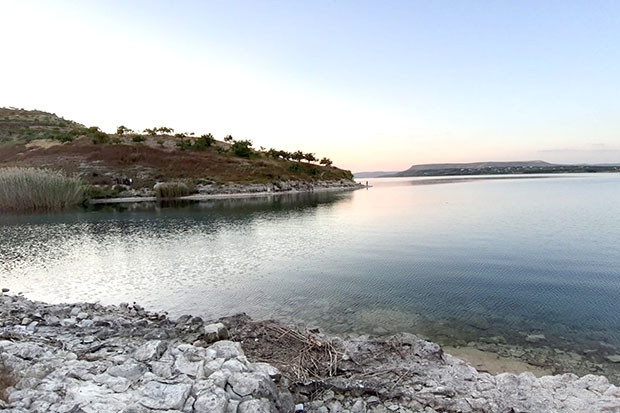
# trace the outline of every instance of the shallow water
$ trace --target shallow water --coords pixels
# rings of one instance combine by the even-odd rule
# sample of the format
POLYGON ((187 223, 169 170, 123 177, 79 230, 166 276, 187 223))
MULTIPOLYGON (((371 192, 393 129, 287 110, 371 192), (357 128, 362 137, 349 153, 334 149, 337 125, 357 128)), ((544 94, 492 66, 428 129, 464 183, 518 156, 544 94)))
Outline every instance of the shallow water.
POLYGON ((133 205, 54 215, 0 216, 0 285, 33 298, 51 302, 67 301, 138 302, 153 310, 166 311, 175 316, 185 313, 201 314, 211 318, 243 311, 258 318, 273 317, 286 320, 301 320, 335 333, 413 331, 446 344, 461 344, 499 335, 506 343, 525 344, 528 334, 545 334, 544 345, 597 355, 600 362, 608 354, 620 353, 620 175, 594 174, 499 179, 407 178, 371 180, 372 188, 348 193, 322 193, 195 203, 182 206, 133 205))

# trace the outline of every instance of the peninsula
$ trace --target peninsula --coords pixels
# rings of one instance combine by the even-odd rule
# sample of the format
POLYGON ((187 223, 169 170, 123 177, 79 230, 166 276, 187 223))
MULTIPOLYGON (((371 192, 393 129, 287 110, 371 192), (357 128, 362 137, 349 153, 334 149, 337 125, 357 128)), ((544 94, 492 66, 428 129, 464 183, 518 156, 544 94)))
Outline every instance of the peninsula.
POLYGON ((0 108, 0 168, 44 169, 79 178, 85 188, 84 198, 93 199, 157 197, 167 199, 189 196, 300 191, 335 188, 344 189, 356 189, 351 172, 335 167, 331 159, 298 150, 290 152, 273 148, 255 148, 251 140, 234 138, 230 135, 217 139, 210 133, 177 132, 171 127, 161 126, 135 131, 123 125, 119 125, 115 133, 106 133, 96 126, 88 127, 47 112, 12 108, 0 108))

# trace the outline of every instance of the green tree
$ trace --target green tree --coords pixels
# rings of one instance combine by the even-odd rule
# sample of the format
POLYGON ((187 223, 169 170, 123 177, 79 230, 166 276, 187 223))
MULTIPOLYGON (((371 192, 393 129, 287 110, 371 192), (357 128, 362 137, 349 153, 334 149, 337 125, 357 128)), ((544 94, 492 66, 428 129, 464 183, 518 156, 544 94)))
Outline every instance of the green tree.
POLYGON ((300 150, 297 150, 291 154, 291 158, 299 162, 303 159, 305 158, 305 154, 300 150))
POLYGON ((252 142, 249 140, 241 140, 237 141, 234 141, 231 146, 231 150, 236 156, 249 158, 253 151, 252 148, 252 142))
POLYGON ((234 141, 234 137, 233 139, 232 135, 228 135, 224 137, 224 141, 228 143, 232 143, 234 141))
POLYGON ((129 133, 133 133, 133 130, 124 126, 125 125, 121 125, 117 127, 116 134, 119 135, 123 135, 129 133))
POLYGON ((208 133, 208 134, 201 135, 201 136, 195 139, 194 143, 193 148, 197 150, 204 150, 207 148, 212 146, 215 142, 215 140, 212 134, 208 133))
POLYGON ((328 158, 325 157, 320 160, 320 164, 325 166, 328 167, 329 167, 334 163, 328 158))
POLYGON ((308 153, 304 154, 304 160, 305 158, 308 162, 312 162, 317 161, 317 158, 316 158, 314 153, 308 153))

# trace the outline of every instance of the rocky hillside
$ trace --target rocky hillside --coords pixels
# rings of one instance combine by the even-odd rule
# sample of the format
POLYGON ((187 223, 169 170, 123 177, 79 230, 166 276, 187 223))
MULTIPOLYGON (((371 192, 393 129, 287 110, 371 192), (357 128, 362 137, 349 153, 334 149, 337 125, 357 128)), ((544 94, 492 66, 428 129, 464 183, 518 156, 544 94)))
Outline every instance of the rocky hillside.
POLYGON ((113 187, 116 183, 130 179, 134 188, 152 188, 157 181, 182 181, 190 187, 202 184, 219 185, 233 182, 239 184, 254 184, 293 181, 323 181, 352 180, 352 174, 348 171, 333 167, 329 158, 316 159, 314 154, 276 150, 255 149, 250 140, 237 140, 229 136, 217 141, 211 134, 177 133, 171 128, 163 127, 135 131, 120 125, 116 134, 108 134, 95 127, 88 127, 50 113, 11 108, 0 108, 0 168, 10 166, 60 169, 70 174, 77 174, 85 181, 104 189, 113 187))

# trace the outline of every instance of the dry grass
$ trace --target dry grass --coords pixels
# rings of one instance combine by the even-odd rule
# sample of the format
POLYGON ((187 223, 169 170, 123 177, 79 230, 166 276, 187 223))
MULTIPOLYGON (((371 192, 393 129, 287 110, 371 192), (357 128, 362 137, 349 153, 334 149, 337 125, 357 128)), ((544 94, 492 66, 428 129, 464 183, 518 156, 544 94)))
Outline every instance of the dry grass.
POLYGON ((189 195, 191 192, 190 188, 184 183, 180 182, 170 182, 166 183, 158 183, 154 188, 157 198, 164 199, 172 199, 180 197, 189 195))
POLYGON ((338 365, 342 353, 328 340, 308 331, 299 331, 271 321, 254 322, 242 317, 235 316, 224 322, 229 325, 229 331, 233 340, 241 342, 245 353, 252 360, 270 363, 279 369, 287 378, 299 382, 305 382, 309 380, 320 380, 335 376, 338 370, 338 365))
POLYGON ((83 200, 84 188, 81 182, 78 178, 69 177, 60 172, 45 169, 25 168, 1 168, 0 173, 0 211, 19 212, 47 212, 56 211, 79 204, 83 200))

